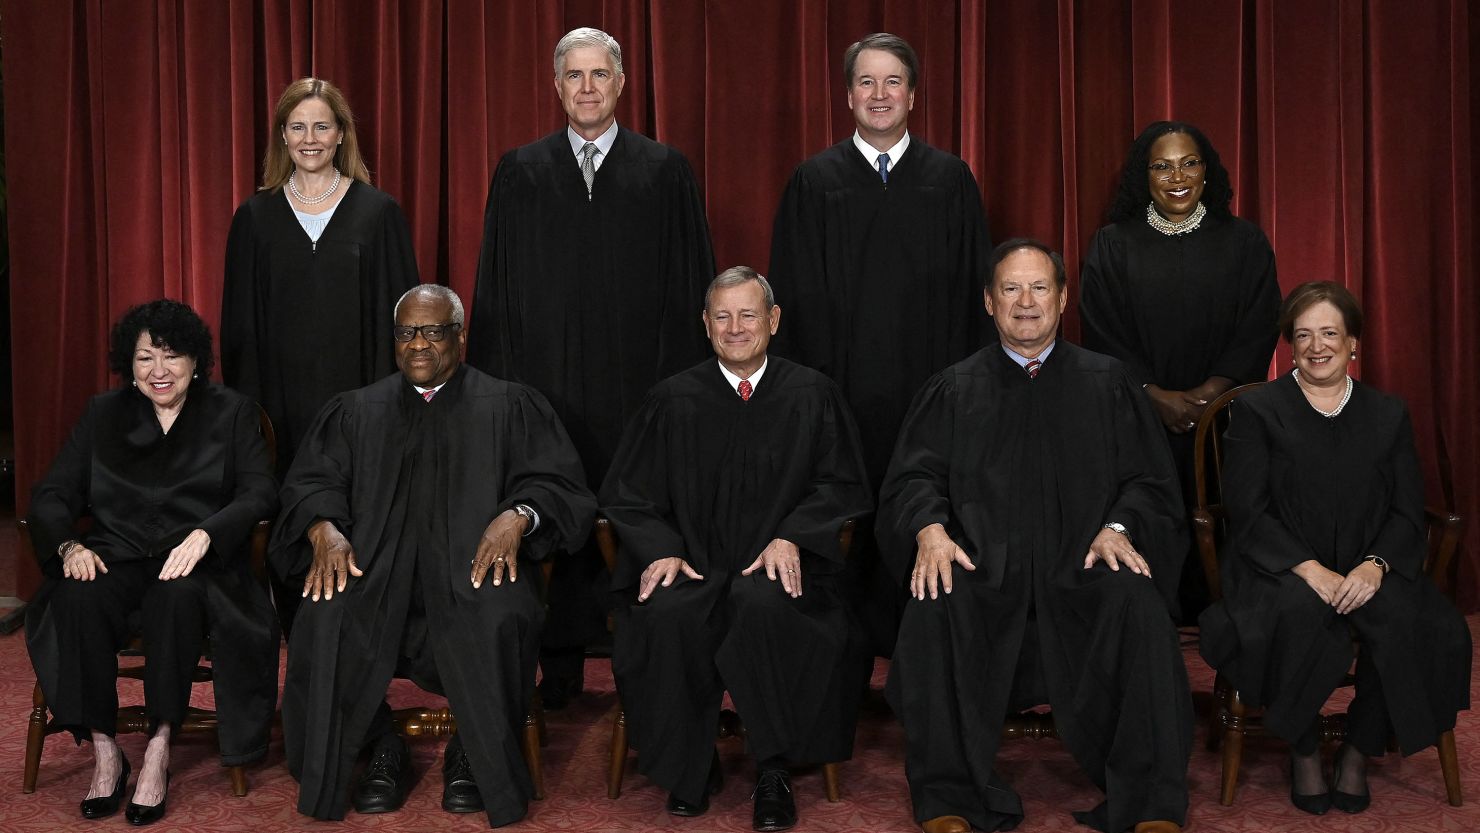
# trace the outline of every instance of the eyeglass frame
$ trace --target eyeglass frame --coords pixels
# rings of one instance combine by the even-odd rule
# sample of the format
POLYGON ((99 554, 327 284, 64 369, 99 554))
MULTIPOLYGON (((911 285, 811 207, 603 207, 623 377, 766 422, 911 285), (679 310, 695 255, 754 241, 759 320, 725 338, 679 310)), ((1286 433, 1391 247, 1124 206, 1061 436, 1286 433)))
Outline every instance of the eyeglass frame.
POLYGON ((405 344, 414 341, 418 334, 429 343, 439 343, 462 328, 462 323, 449 321, 444 323, 413 326, 403 325, 396 325, 392 327, 392 336, 394 341, 405 344), (435 337, 427 330, 438 327, 439 331, 435 337), (406 333, 406 338, 401 338, 402 333, 406 333))
POLYGON ((1174 174, 1179 171, 1188 177, 1205 176, 1207 163, 1202 158, 1194 158, 1177 163, 1158 160, 1148 164, 1147 169, 1149 174, 1159 181, 1170 181, 1174 174), (1157 170, 1156 165, 1165 165, 1167 170, 1161 171, 1157 170))

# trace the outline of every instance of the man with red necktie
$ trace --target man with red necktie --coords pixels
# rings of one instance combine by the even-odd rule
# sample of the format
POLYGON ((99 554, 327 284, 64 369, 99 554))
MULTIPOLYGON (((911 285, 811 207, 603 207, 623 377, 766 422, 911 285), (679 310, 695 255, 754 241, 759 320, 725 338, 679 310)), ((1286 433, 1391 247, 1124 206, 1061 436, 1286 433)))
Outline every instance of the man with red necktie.
POLYGON ((612 585, 617 596, 613 668, 640 770, 669 791, 668 812, 680 816, 702 815, 721 780, 714 738, 722 696, 728 690, 745 725, 758 772, 752 826, 759 831, 785 830, 797 822, 788 767, 850 758, 866 647, 836 584, 843 565, 837 537, 843 523, 871 511, 872 502, 853 419, 836 384, 820 373, 766 353, 782 316, 768 281, 749 267, 734 267, 711 282, 702 319, 717 357, 659 383, 628 427, 601 493, 601 507, 616 529, 621 551, 612 585))

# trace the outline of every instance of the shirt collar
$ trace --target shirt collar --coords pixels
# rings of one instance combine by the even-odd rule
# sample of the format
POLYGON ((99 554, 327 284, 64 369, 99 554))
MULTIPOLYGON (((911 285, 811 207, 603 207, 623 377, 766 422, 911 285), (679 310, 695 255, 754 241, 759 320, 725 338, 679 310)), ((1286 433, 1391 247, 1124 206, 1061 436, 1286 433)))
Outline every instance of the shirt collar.
MULTIPOLYGON (((597 147, 599 154, 603 156, 608 155, 614 143, 618 129, 617 124, 614 120, 610 127, 593 141, 597 147)), ((571 145, 574 155, 579 159, 583 148, 587 140, 579 135, 573 128, 567 125, 567 138, 571 145)))
POLYGON ((431 388, 428 388, 413 384, 413 386, 418 393, 424 396, 429 391, 440 391, 441 388, 445 386, 446 382, 431 388))
MULTIPOLYGON (((853 136, 854 145, 863 155, 871 167, 877 169, 878 156, 882 153, 864 140, 856 130, 853 136)), ((889 169, 891 172, 910 145, 910 134, 906 131, 902 138, 893 146, 886 151, 889 156, 889 169)))
MULTIPOLYGON (((1003 344, 1001 346, 1005 354, 1019 366, 1025 369, 1029 362, 1033 360, 1020 354, 1003 344)), ((1041 363, 1046 361, 1056 345, 1056 340, 1048 345, 1036 358, 1041 363)))
MULTIPOLYGON (((733 373, 721 362, 717 362, 721 372, 728 383, 732 391, 738 395, 738 387, 742 379, 733 373)), ((762 365, 753 373, 749 376, 748 381, 751 383, 753 392, 767 368, 769 360, 768 355, 763 361, 762 365)))

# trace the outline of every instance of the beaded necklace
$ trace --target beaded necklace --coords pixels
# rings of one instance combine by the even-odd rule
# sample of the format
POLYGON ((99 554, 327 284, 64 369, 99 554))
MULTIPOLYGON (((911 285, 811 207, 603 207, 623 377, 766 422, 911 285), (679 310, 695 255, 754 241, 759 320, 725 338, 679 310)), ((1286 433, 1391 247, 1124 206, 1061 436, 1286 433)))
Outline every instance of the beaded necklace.
POLYGON ((1164 235, 1172 236, 1190 232, 1199 227, 1207 212, 1204 204, 1199 201, 1197 207, 1190 216, 1179 222, 1172 222, 1164 218, 1156 211, 1154 203, 1148 203, 1146 214, 1146 218, 1149 225, 1164 235))

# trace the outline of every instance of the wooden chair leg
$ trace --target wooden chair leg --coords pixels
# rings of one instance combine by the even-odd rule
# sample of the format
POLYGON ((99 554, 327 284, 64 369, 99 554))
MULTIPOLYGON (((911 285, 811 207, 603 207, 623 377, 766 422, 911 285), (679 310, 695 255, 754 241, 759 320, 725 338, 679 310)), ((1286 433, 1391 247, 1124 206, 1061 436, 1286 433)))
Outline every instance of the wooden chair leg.
POLYGON ((232 794, 237 797, 245 797, 248 791, 248 786, 244 766, 237 765, 229 767, 229 773, 231 784, 232 794))
POLYGON ((1438 743, 1438 752, 1445 783, 1448 802, 1451 806, 1457 807, 1462 806, 1462 795, 1454 734, 1451 730, 1443 733, 1440 737, 1438 743))
POLYGON ((39 771, 39 766, 44 744, 46 724, 46 708, 45 699, 38 681, 33 689, 33 707, 28 724, 23 776, 23 793, 34 793, 39 771))
POLYGON ((619 704, 614 717, 610 753, 610 759, 607 780, 607 794, 609 799, 617 799, 620 795, 628 747, 627 742, 627 731, 624 711, 619 704))
POLYGON ((836 803, 840 801, 838 762, 825 763, 822 769, 824 781, 825 793, 827 800, 832 803, 836 803))
POLYGON ((539 726, 535 716, 532 711, 526 717, 522 735, 523 754, 533 783, 535 800, 543 800, 545 796, 539 726))
POLYGON ((1222 770, 1220 802, 1223 806, 1231 806, 1238 778, 1244 739, 1244 728, 1245 706, 1237 690, 1231 688, 1228 697, 1228 710, 1222 742, 1222 770))

